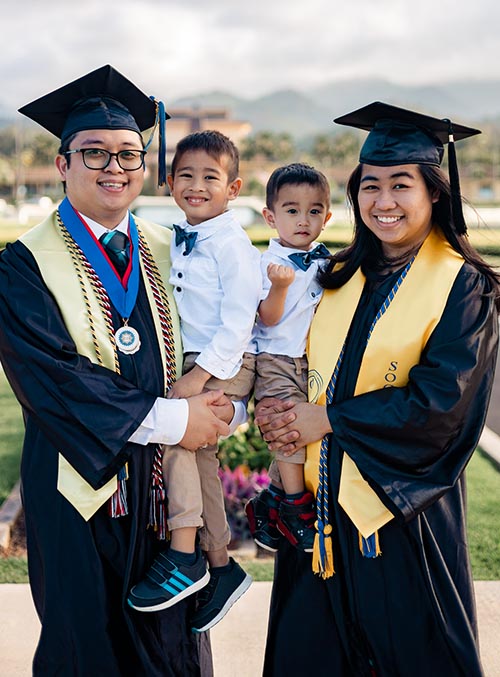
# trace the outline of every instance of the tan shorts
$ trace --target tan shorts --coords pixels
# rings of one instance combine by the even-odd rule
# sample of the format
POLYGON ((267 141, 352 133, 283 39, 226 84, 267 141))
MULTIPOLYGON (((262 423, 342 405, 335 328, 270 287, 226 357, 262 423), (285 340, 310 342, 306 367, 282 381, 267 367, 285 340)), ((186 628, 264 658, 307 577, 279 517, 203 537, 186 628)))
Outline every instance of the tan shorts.
MULTIPOLYGON (((282 355, 274 355, 267 353, 259 353, 256 358, 256 373, 254 393, 257 402, 265 397, 274 397, 295 402, 307 402, 307 395, 308 363, 306 357, 294 358, 282 355)), ((306 452, 304 446, 291 456, 287 457, 278 451, 274 453, 274 460, 297 464, 305 464, 306 452)), ((280 479, 275 473, 277 469, 273 463, 269 471, 272 479, 280 479)))
MULTIPOLYGON (((183 527, 199 527, 200 546, 204 550, 217 550, 228 545, 231 537, 224 506, 224 496, 218 474, 219 462, 217 456, 218 446, 214 445, 191 452, 178 445, 163 447, 163 471, 166 483, 168 502, 168 518, 167 523, 170 530, 183 527)), ((215 390, 222 389, 231 400, 242 399, 250 394, 254 381, 255 356, 245 352, 241 369, 232 379, 222 380, 212 377, 206 382, 206 389, 215 390)), ((184 357, 183 374, 193 369, 198 353, 187 353, 184 357)))

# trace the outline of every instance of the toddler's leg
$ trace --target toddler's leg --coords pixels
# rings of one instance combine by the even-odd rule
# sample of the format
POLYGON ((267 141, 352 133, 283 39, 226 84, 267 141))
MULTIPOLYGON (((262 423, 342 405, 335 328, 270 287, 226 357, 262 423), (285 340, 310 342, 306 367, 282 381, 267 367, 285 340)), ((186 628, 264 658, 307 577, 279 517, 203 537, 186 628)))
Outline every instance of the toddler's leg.
POLYGON ((195 549, 196 532, 202 524, 202 505, 201 490, 195 454, 178 446, 164 448, 163 463, 164 478, 168 499, 168 525, 171 537, 170 547, 156 557, 145 578, 131 589, 128 599, 128 604, 138 611, 157 611, 169 607, 206 586, 210 579, 205 560, 200 551, 195 549))

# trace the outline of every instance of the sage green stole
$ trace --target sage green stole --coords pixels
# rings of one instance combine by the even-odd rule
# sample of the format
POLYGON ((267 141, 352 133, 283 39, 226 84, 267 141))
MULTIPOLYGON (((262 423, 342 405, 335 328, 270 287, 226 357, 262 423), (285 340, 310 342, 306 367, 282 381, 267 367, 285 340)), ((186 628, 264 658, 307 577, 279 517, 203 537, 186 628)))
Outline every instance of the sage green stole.
MULTIPOLYGON (((407 275, 386 311, 377 322, 367 345, 359 371, 354 396, 387 387, 403 387, 407 384, 410 369, 419 362, 423 349, 442 315, 450 292, 459 271, 463 264, 463 258, 453 250, 440 231, 435 227, 423 243, 407 275)), ((326 405, 326 390, 349 329, 365 283, 364 275, 359 270, 341 289, 325 290, 312 323, 308 345, 309 373, 309 402, 326 405)), ((367 538, 392 519, 393 515, 385 506, 361 475, 353 460, 344 451, 338 500, 363 537, 367 538)), ((315 493, 318 486, 319 453, 321 441, 308 445, 305 469, 306 486, 315 493)))
MULTIPOLYGON (((58 227, 55 211, 46 220, 23 235, 20 239, 33 255, 39 267, 45 284, 56 300, 67 329, 76 346, 78 353, 96 364, 101 364, 111 370, 115 370, 115 349, 110 340, 103 314, 93 288, 85 273, 82 277, 90 307, 85 304, 81 288, 70 253, 58 227), (101 360, 98 359, 89 324, 89 311, 92 315, 101 360)), ((102 487, 96 490, 82 478, 60 452, 58 475, 58 489, 87 521, 113 494, 119 484, 116 476, 102 487)), ((171 286, 168 281, 170 268, 170 245, 171 231, 138 218, 134 217, 139 231, 143 234, 158 268, 169 302, 174 334, 177 370, 182 363, 182 350, 178 318, 171 286)), ((162 373, 165 374, 166 356, 159 315, 149 280, 140 256, 141 270, 157 335, 162 361, 162 373)))

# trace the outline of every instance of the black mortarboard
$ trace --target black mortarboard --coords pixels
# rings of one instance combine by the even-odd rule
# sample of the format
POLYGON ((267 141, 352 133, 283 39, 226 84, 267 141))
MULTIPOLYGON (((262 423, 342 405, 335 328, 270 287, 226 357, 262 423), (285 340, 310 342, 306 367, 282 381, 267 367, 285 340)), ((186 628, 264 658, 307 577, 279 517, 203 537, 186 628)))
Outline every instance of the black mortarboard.
POLYGON ((108 64, 91 72, 20 108, 19 112, 35 121, 63 141, 76 132, 91 129, 130 129, 139 133, 150 128, 154 128, 146 149, 150 144, 157 125, 159 126, 159 185, 165 184, 165 137, 164 132, 165 120, 169 118, 162 102, 146 95, 130 81, 108 64))
POLYGON ((481 133, 480 130, 453 123, 447 119, 440 119, 380 102, 374 102, 362 108, 335 119, 336 123, 370 131, 360 151, 360 162, 376 166, 393 166, 405 164, 422 164, 440 166, 444 152, 444 144, 449 143, 448 161, 450 178, 452 211, 455 227, 459 233, 465 233, 466 229, 461 206, 460 189, 454 142, 481 133))

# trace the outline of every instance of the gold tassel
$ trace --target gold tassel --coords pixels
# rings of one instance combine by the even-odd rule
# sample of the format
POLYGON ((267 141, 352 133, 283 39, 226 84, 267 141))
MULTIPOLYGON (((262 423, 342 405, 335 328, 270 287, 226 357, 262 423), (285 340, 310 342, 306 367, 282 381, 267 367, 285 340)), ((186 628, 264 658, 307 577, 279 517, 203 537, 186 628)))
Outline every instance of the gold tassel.
POLYGON ((314 538, 313 551, 312 568, 314 573, 318 574, 322 573, 320 553, 319 546, 319 540, 318 523, 316 520, 315 525, 316 533, 314 538))
POLYGON ((335 572, 333 554, 331 532, 332 534, 332 526, 328 523, 324 528, 324 532, 325 558, 324 569, 321 574, 322 578, 324 579, 332 577, 335 572))

